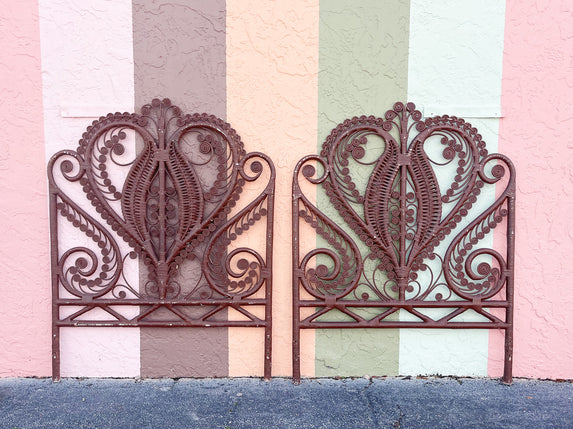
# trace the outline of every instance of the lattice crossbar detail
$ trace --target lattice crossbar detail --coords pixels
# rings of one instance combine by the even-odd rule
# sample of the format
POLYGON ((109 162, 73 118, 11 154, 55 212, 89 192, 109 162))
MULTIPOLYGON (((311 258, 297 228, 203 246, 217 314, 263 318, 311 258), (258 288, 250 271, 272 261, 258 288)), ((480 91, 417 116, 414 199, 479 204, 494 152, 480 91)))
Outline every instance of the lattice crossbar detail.
POLYGON ((463 119, 447 115, 424 119, 413 103, 398 103, 381 118, 361 116, 346 120, 332 131, 324 143, 320 154, 305 156, 295 167, 293 185, 293 379, 300 380, 300 330, 323 328, 479 328, 504 330, 506 339, 504 381, 511 382, 513 305, 515 170, 510 160, 502 154, 489 154, 478 130, 463 119), (318 243, 306 240, 307 237, 318 237, 318 243))

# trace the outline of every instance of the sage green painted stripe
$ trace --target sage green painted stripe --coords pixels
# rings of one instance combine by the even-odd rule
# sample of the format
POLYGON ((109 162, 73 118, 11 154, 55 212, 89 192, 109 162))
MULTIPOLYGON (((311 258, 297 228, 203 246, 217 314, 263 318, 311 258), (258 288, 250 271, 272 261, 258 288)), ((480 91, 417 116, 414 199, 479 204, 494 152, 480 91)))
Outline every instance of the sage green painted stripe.
MULTIPOLYGON (((318 117, 318 151, 332 129, 345 119, 363 114, 381 116, 397 101, 405 101, 407 95, 408 67, 409 25, 410 2, 397 0, 367 0, 359 2, 351 0, 320 0, 319 40, 318 117)), ((353 329, 349 330, 317 330, 315 344, 315 376, 327 376, 397 375, 399 367, 399 331, 394 329, 353 329)), ((320 209, 325 209, 330 204, 325 196, 319 194, 317 199, 320 209)), ((329 215, 336 217, 335 213, 328 211, 329 215)))

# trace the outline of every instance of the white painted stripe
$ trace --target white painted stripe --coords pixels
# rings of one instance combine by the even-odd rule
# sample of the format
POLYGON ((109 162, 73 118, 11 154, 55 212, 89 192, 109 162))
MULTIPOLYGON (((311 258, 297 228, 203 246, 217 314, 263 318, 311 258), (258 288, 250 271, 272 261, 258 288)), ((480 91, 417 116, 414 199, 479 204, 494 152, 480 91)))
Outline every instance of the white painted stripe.
POLYGON ((105 105, 64 105, 60 107, 60 116, 63 118, 92 118, 96 119, 108 113, 121 112, 133 112, 133 101, 130 106, 111 105, 113 104, 105 105))
MULTIPOLYGON (((497 151, 501 90, 503 41, 505 14, 505 2, 498 0, 411 0, 410 17, 410 38, 408 84, 408 101, 412 101, 428 116, 447 114, 464 117, 480 130, 491 152, 497 151)), ((488 330, 402 330, 400 338, 400 374, 406 375, 429 374, 487 376, 488 348, 488 330)), ((402 321, 406 319, 407 315, 401 314, 402 321)))
MULTIPOLYGON (((117 110, 133 111, 134 97, 134 77, 131 0, 86 0, 79 2, 71 2, 63 0, 40 0, 39 4, 42 57, 43 97, 46 154, 48 158, 57 151, 63 149, 75 149, 78 141, 85 129, 91 122, 87 117, 98 117, 117 110)), ((127 377, 138 376, 140 371, 139 347, 139 329, 131 328, 68 328, 62 330, 62 376, 104 376, 127 377)), ((71 240, 76 239, 71 236, 65 238, 71 240)), ((80 234, 76 231, 70 234, 80 234)))
POLYGON ((467 118, 501 118, 501 110, 499 105, 487 105, 483 106, 477 105, 439 105, 425 104, 421 112, 427 117, 448 114, 455 112, 455 116, 467 118))

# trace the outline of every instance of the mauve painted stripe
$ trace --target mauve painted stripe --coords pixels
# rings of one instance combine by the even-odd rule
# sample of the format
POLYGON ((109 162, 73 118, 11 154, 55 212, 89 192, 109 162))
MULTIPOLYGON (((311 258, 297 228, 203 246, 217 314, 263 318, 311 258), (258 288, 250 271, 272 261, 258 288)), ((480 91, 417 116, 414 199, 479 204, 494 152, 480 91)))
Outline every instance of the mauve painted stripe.
MULTIPOLYGON (((135 104, 137 109, 157 97, 168 97, 186 113, 205 112, 226 119, 226 35, 226 0, 205 1, 201 0, 179 0, 173 1, 133 0, 133 27, 135 75, 135 104)), ((183 329, 141 328, 141 376, 146 377, 220 377, 228 375, 228 341, 227 328, 187 328, 183 329)))
POLYGON ((226 119, 226 0, 162 0, 133 0, 134 65, 135 77, 135 105, 140 106, 147 103, 154 97, 168 97, 185 112, 205 112, 226 119))

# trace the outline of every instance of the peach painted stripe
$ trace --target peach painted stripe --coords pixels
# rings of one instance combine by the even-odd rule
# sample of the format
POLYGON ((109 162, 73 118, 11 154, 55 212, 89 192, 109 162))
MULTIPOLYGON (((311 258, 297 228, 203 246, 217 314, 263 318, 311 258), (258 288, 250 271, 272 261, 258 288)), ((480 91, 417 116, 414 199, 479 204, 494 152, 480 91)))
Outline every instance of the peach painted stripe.
POLYGON ((557 378, 573 378, 573 265, 570 260, 573 253, 573 228, 571 220, 573 185, 573 144, 571 138, 573 111, 573 68, 571 60, 573 49, 573 3, 565 2, 522 0, 508 0, 507 5, 502 91, 502 119, 500 129, 500 150, 514 160, 517 172, 516 253, 514 375, 524 377, 557 378))
MULTIPOLYGON (((273 376, 291 376, 291 276, 291 194, 292 172, 296 163, 303 155, 315 152, 317 135, 318 13, 318 0, 297 0, 274 2, 263 2, 252 0, 238 0, 227 3, 227 119, 239 133, 249 151, 264 151, 273 159, 277 172, 273 266, 273 376)), ((245 335, 257 335, 246 329, 229 329, 229 376, 262 375, 261 351, 246 347, 245 335)), ((306 336, 307 344, 302 345, 304 353, 312 353, 314 339, 306 336)))
POLYGON ((24 0, 15 2, 3 2, 0 14, 0 21, 9 24, 0 26, 0 87, 4 102, 0 104, 3 138, 0 159, 0 184, 2 224, 2 239, 0 243, 0 270, 2 301, 0 312, 0 377, 29 376, 46 376, 51 373, 50 342, 51 314, 46 180, 43 144, 41 56, 38 20, 38 5, 36 0, 24 0))

